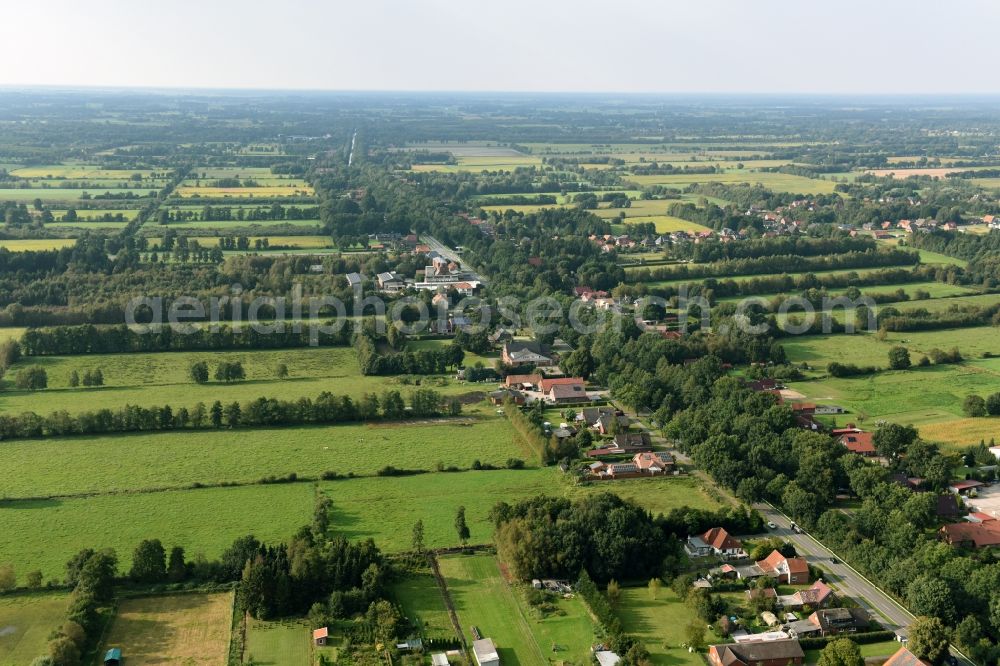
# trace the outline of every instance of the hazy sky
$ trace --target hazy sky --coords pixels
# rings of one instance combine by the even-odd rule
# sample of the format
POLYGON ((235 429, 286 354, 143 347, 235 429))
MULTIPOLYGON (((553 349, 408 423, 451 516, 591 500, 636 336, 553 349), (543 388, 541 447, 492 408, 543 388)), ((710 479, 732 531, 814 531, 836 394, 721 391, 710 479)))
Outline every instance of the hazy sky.
POLYGON ((3 3, 0 84, 380 90, 641 91, 660 92, 1000 93, 1000 2, 990 0, 328 0, 33 0, 3 3))

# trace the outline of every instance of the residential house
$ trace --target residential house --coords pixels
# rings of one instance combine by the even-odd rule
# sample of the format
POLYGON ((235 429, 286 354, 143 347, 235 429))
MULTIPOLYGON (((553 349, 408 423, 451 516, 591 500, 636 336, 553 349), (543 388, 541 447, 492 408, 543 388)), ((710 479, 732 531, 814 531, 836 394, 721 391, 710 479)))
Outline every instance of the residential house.
POLYGON ((505 386, 509 388, 515 388, 519 389, 530 388, 534 389, 538 387, 541 380, 541 376, 537 374, 509 374, 505 379, 505 386))
POLYGON ((571 404, 583 402, 589 399, 582 381, 577 383, 552 385, 547 392, 544 393, 545 401, 551 404, 571 404))
POLYGON ((473 651, 476 662, 478 666, 500 666, 500 660, 498 651, 492 639, 488 638, 482 638, 473 642, 473 651))
POLYGON ((673 457, 669 454, 664 452, 644 452, 642 453, 637 453, 633 459, 638 467, 640 472, 650 476, 663 475, 673 471, 674 463, 673 457))
POLYGON ((507 330, 503 328, 499 328, 488 335, 488 339, 491 345, 501 345, 513 339, 513 335, 507 330))
POLYGON ((702 557, 714 555, 728 559, 739 559, 747 557, 747 553, 740 540, 733 537, 723 528, 715 527, 700 535, 690 535, 685 544, 685 549, 689 555, 696 557, 702 557))
POLYGON ((911 652, 905 647, 901 647, 885 662, 883 666, 933 666, 930 662, 919 658, 911 652))
POLYGON ((810 588, 798 591, 789 595, 779 595, 777 601, 780 606, 787 610, 798 610, 807 605, 814 609, 822 608, 832 601, 833 597, 833 592, 831 588, 821 580, 817 580, 810 588))
POLYGON ((588 466, 589 473, 598 479, 607 480, 619 478, 633 478, 666 474, 672 468, 673 460, 668 454, 638 453, 628 462, 604 462, 600 461, 592 463, 588 466))
POLYGON ((869 432, 858 432, 841 435, 837 441, 853 453, 866 457, 874 457, 877 453, 873 441, 873 433, 869 432))
POLYGON ((1000 521, 993 520, 984 522, 964 522, 944 525, 939 531, 940 538, 951 545, 966 546, 977 548, 1000 546, 1000 521))
POLYGON ((526 396, 520 391, 513 389, 503 388, 488 394, 492 405, 502 405, 509 399, 519 406, 526 404, 526 396))
POLYGON ((550 378, 542 377, 538 383, 539 390, 544 393, 548 393, 555 386, 563 385, 566 386, 573 386, 578 385, 583 386, 586 382, 580 377, 568 377, 550 378))
POLYGON ((976 480, 963 480, 953 482, 948 486, 948 490, 952 493, 957 495, 968 496, 972 491, 981 487, 985 484, 976 480))
POLYGON ((597 458, 615 455, 643 453, 652 452, 653 448, 647 433, 621 433, 615 437, 614 441, 608 445, 590 450, 585 453, 586 457, 597 458))
POLYGON ((756 563, 764 574, 774 578, 780 583, 795 584, 803 584, 809 582, 809 570, 807 562, 803 559, 798 557, 786 557, 779 550, 774 550, 768 557, 756 563))
POLYGON ((593 427, 600 435, 607 435, 611 434, 615 427, 615 423, 617 422, 619 430, 627 429, 629 425, 629 420, 627 416, 611 413, 601 415, 593 427))
POLYGON ((502 361, 507 365, 515 367, 529 364, 539 367, 551 366, 555 362, 553 356, 546 346, 532 341, 510 341, 504 344, 502 352, 502 361))
POLYGON ((363 278, 362 274, 355 272, 346 274, 346 278, 348 285, 348 287, 352 289, 356 288, 360 288, 363 278))
POLYGON ((805 620, 795 620, 788 623, 784 626, 784 630, 793 638, 797 639, 802 638, 818 637, 821 633, 821 628, 807 619, 805 620))
POLYGON ((601 406, 599 407, 588 407, 584 408, 577 413, 575 419, 581 422, 587 427, 591 427, 595 426, 600 418, 605 415, 614 416, 615 412, 614 408, 601 406))
POLYGON ((709 647, 708 656, 709 660, 713 666, 800 666, 804 660, 804 653, 798 641, 794 639, 767 641, 713 645, 709 647))
POLYGON ((818 609, 809 616, 808 621, 820 628, 820 635, 825 636, 857 631, 867 629, 871 623, 867 612, 861 608, 834 608, 830 609, 818 609))

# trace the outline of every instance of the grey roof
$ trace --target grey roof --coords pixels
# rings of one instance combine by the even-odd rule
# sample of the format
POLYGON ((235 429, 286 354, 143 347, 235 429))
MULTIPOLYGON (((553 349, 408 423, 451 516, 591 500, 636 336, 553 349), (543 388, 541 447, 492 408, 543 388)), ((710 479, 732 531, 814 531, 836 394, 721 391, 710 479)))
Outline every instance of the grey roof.
POLYGON ((499 655, 492 639, 488 638, 484 638, 473 642, 473 650, 478 663, 482 664, 495 661, 499 662, 499 655))
POLYGON ((346 276, 349 286, 353 287, 361 283, 362 279, 362 275, 356 272, 352 272, 347 274, 346 276))

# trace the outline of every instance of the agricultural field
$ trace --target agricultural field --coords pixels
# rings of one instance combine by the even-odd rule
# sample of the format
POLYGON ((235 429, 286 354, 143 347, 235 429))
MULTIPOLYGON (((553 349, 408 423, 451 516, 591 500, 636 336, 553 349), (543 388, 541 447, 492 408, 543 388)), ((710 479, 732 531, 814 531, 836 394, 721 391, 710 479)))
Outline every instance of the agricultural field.
POLYGON ((56 250, 66 247, 71 247, 76 242, 72 239, 16 239, 4 240, 0 239, 0 248, 6 249, 12 252, 22 252, 52 250, 56 250))
POLYGON ((183 198, 263 198, 286 197, 309 197, 315 194, 311 186, 298 182, 290 185, 265 185, 253 187, 245 187, 179 186, 174 191, 174 195, 183 198))
POLYGON ((0 343, 10 339, 17 340, 21 338, 21 337, 27 329, 22 327, 0 327, 0 343))
POLYGON ((189 594, 125 599, 120 603, 101 652, 113 647, 121 648, 124 662, 130 665, 149 666, 166 663, 175 663, 187 666, 223 666, 227 663, 232 621, 233 593, 217 593, 213 594, 189 594))
MULTIPOLYGON (((83 548, 113 548, 118 553, 120 570, 130 569, 133 550, 143 539, 160 538, 167 549, 175 545, 183 546, 189 558, 201 553, 210 559, 218 558, 236 537, 252 534, 263 541, 275 543, 287 538, 300 526, 309 522, 313 510, 314 490, 308 483, 198 489, 154 493, 116 494, 70 499, 42 499, 0 503, 0 553, 22 573, 39 568, 47 579, 62 579, 65 574, 65 563, 83 548)), ((109 475, 107 462, 97 476, 107 479, 119 474, 116 461, 114 472, 109 475)))
POLYGON ((540 157, 524 155, 467 156, 463 155, 456 158, 456 164, 431 163, 414 163, 410 169, 415 172, 438 172, 447 173, 493 171, 511 171, 520 167, 541 166, 542 162, 540 157))
POLYGON ((139 209, 132 209, 119 208, 115 209, 74 209, 78 219, 76 222, 64 222, 62 219, 69 209, 51 210, 56 222, 47 224, 47 226, 64 223, 68 224, 83 223, 92 220, 99 219, 107 215, 116 216, 120 214, 128 221, 135 219, 139 213, 139 209))
POLYGON ((298 231, 315 233, 320 231, 322 224, 321 220, 314 219, 310 220, 265 220, 243 221, 205 221, 199 220, 171 222, 166 226, 151 222, 143 227, 143 234, 158 235, 167 228, 185 232, 190 231, 211 231, 218 235, 229 235, 239 231, 242 235, 248 231, 257 235, 272 229, 282 229, 293 228, 298 231))
POLYGON ((773 172, 757 172, 742 170, 728 172, 708 174, 631 175, 626 177, 628 181, 634 182, 641 186, 659 185, 681 189, 685 186, 691 184, 716 182, 725 184, 758 183, 775 191, 792 193, 813 194, 833 193, 835 184, 833 181, 807 178, 802 176, 773 172))
MULTIPOLYGON (((0 490, 5 498, 45 497, 186 487, 191 484, 252 483, 265 476, 285 476, 291 473, 315 479, 328 470, 345 475, 372 475, 388 465, 401 469, 433 471, 439 463, 466 469, 476 460, 502 468, 509 458, 528 459, 529 452, 504 418, 494 416, 480 420, 466 418, 420 422, 387 423, 228 430, 203 430, 19 440, 2 443, 6 471, 11 477, 0 490), (115 475, 103 475, 108 460, 115 460, 115 475)), ((417 487, 420 492, 432 492, 415 478, 399 479, 399 499, 407 497, 404 486, 417 487)), ((331 490, 336 500, 343 490, 338 481, 331 490)), ((471 479, 467 491, 476 492, 471 479)), ((412 505, 399 507, 412 512, 412 505)), ((378 524, 369 529, 383 529, 378 524)))
MULTIPOLYGON (((247 622, 244 655, 244 663, 252 663, 257 666, 310 666, 313 662, 311 628, 305 621, 293 619, 274 621, 265 621, 249 618, 247 622)), ((323 649, 334 653, 334 648, 328 647, 323 649)))
MULTIPOLYGON (((894 292, 900 289, 910 296, 911 300, 884 304, 877 307, 884 307, 890 305, 894 307, 934 307, 929 304, 940 302, 949 302, 952 297, 979 297, 975 290, 963 286, 934 281, 926 282, 887 284, 859 288, 862 294, 874 294, 894 292), (930 300, 914 300, 915 295, 918 290, 928 292, 930 300)), ((779 293, 770 293, 766 294, 754 294, 753 298, 767 301, 785 294, 779 293)), ((743 296, 727 296, 716 299, 719 303, 736 302, 749 297, 743 296)), ((844 289, 833 289, 828 292, 831 297, 836 297, 845 293, 844 289)))
MULTIPOLYGON (((30 663, 34 658, 47 653, 50 632, 64 624, 69 596, 63 593, 34 593, 29 595, 0 596, 0 666, 23 666, 30 663)), ((23 568, 18 573, 26 573, 29 569, 23 568)))
POLYGON ((54 164, 19 168, 11 170, 11 175, 19 178, 49 180, 83 180, 87 181, 102 180, 112 180, 121 181, 128 180, 135 175, 140 176, 142 180, 165 177, 166 172, 158 172, 147 169, 104 169, 99 166, 90 164, 54 164))
POLYGON ((126 196, 132 194, 132 200, 154 196, 159 188, 152 186, 148 188, 132 188, 126 189, 111 187, 95 187, 90 189, 72 188, 6 188, 0 189, 0 203, 11 201, 29 203, 33 202, 36 198, 41 200, 44 204, 69 203, 84 200, 83 194, 87 193, 92 197, 106 194, 126 196))
POLYGON ((0 410, 18 413, 25 411, 48 413, 52 408, 52 400, 59 400, 61 408, 73 413, 104 408, 115 409, 127 403, 146 406, 169 404, 176 409, 182 406, 190 408, 200 401, 210 405, 215 401, 247 401, 263 396, 291 399, 302 397, 314 398, 323 391, 359 398, 366 393, 381 393, 388 389, 398 390, 405 395, 418 385, 431 388, 445 395, 459 395, 482 390, 484 385, 470 385, 448 376, 422 375, 404 383, 399 377, 361 375, 353 347, 313 347, 277 350, 172 352, 39 357, 26 357, 10 368, 0 384, 0 410), (247 379, 227 384, 214 381, 199 385, 190 378, 190 365, 201 361, 208 363, 210 375, 219 363, 241 362, 247 379), (48 376, 48 388, 40 391, 19 390, 13 387, 18 370, 35 364, 44 368, 48 376), (86 371, 100 368, 104 377, 104 386, 70 388, 70 376, 75 369, 82 378, 86 371), (283 363, 288 367, 288 377, 280 380, 276 374, 277 366, 283 363))
MULTIPOLYGON (((888 266, 866 269, 839 269, 804 272, 778 273, 755 275, 731 275, 714 277, 718 281, 751 282, 756 279, 772 278, 780 276, 799 277, 805 275, 844 275, 855 274, 859 276, 864 276, 871 273, 889 269, 910 268, 910 266, 899 265, 901 266, 888 266)), ((705 278, 692 277, 668 280, 650 281, 642 282, 650 287, 677 286, 683 284, 703 281, 705 278)), ((630 266, 625 268, 626 278, 629 273, 649 268, 642 266, 630 266)))
MULTIPOLYGON (((686 628, 692 621, 704 625, 677 594, 667 586, 662 587, 654 600, 648 587, 622 587, 620 600, 616 611, 625 631, 637 637, 650 653, 650 661, 657 666, 704 666, 702 655, 688 652, 682 644, 686 642, 686 628)), ((721 638, 717 636, 711 630, 706 633, 706 643, 720 642, 721 638)))
POLYGON ((557 601, 565 616, 540 619, 528 610, 522 596, 522 591, 513 587, 505 580, 494 556, 486 554, 470 555, 450 555, 439 558, 439 564, 467 640, 473 640, 471 629, 474 625, 483 637, 493 638, 502 663, 524 666, 549 664, 551 659, 561 659, 574 663, 586 663, 590 647, 594 642, 593 623, 582 601, 577 598, 557 601))

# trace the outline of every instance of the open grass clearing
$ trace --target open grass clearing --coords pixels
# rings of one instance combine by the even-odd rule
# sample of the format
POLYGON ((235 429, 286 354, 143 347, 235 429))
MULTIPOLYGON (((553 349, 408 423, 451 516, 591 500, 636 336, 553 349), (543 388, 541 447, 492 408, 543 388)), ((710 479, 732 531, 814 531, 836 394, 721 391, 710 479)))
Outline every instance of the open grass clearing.
MULTIPOLYGON (((620 601, 616 611, 625 631, 640 639, 650 653, 650 661, 657 666, 703 666, 704 662, 700 653, 689 653, 682 645, 686 640, 686 628, 692 621, 705 625, 669 587, 664 586, 654 600, 647 587, 623 587, 620 601)), ((709 630, 706 634, 706 642, 713 643, 722 640, 709 630)))
POLYGON ((121 601, 100 654, 113 646, 122 649, 123 661, 129 665, 150 666, 166 663, 182 664, 186 666, 223 666, 227 663, 232 621, 233 593, 218 593, 214 594, 188 594, 126 599, 121 601))
MULTIPOLYGON (((866 269, 838 269, 802 272, 784 273, 775 273, 756 275, 743 275, 709 276, 717 281, 752 282, 756 280, 766 279, 784 276, 795 278, 806 275, 814 275, 818 276, 827 275, 849 275, 854 274, 860 277, 883 270, 889 269, 910 268, 910 266, 900 265, 898 266, 888 266, 866 269)), ((660 286, 678 286, 682 284, 701 282, 709 278, 699 277, 690 277, 667 280, 642 282, 649 287, 660 286)), ((626 277, 632 272, 648 269, 648 267, 636 266, 626 267, 626 277)))
POLYGON ((446 173, 496 171, 512 171, 516 168, 533 166, 538 167, 542 165, 542 157, 516 154, 518 155, 470 156, 458 156, 455 164, 432 163, 426 164, 417 163, 412 165, 411 170, 415 172, 439 172, 446 173))
MULTIPOLYGON (((65 622, 68 602, 68 596, 64 593, 36 593, 28 595, 0 596, 0 666, 23 666, 30 663, 34 658, 46 653, 50 633, 65 622)), ((21 575, 28 572, 28 568, 15 572, 21 575)))
MULTIPOLYGON (((273 621, 265 621, 248 618, 246 630, 245 657, 244 663, 251 662, 258 666, 309 666, 313 665, 312 628, 305 620, 289 619, 273 621)), ((316 648, 329 651, 332 655, 336 648, 316 648)))
MULTIPOLYGON (((181 431, 100 436, 84 436, 0 442, 0 451, 10 483, 5 482, 0 492, 4 498, 17 498, 186 487, 193 483, 255 482, 262 477, 289 475, 317 478, 326 471, 348 474, 370 475, 387 466, 404 469, 433 471, 438 463, 467 469, 475 460, 502 467, 509 458, 527 459, 528 452, 506 420, 495 416, 478 421, 468 419, 376 424, 355 424, 258 429, 181 431), (108 462, 114 460, 114 474, 106 474, 108 462)), ((410 486, 422 486, 420 481, 407 480, 410 486)), ((406 504, 405 493, 397 497, 406 504)))
POLYGON ((0 411, 19 413, 25 411, 47 413, 59 407, 73 413, 104 408, 115 409, 127 404, 147 406, 170 404, 175 410, 181 407, 192 408, 198 401, 209 405, 216 400, 226 402, 251 400, 263 396, 290 399, 301 397, 314 398, 323 391, 359 398, 366 393, 381 393, 389 388, 405 394, 418 386, 431 388, 447 396, 485 390, 486 385, 468 384, 445 375, 423 375, 404 379, 392 376, 364 376, 359 370, 354 349, 349 347, 310 348, 273 350, 167 352, 62 356, 26 357, 10 368, 0 385, 0 411), (247 379, 227 384, 213 380, 206 384, 197 384, 190 377, 191 364, 202 361, 208 364, 210 377, 219 363, 241 362, 247 379), (40 391, 17 390, 14 385, 18 370, 33 365, 44 367, 48 377, 48 388, 40 391), (70 378, 74 370, 81 376, 99 368, 104 376, 104 386, 70 388, 70 378), (288 379, 277 378, 277 367, 283 363, 288 368, 288 379))
POLYGON ((244 221, 192 221, 172 222, 166 225, 150 222, 143 227, 143 233, 158 235, 168 228, 180 231, 192 230, 203 231, 214 231, 217 236, 232 235, 236 232, 251 232, 245 235, 261 236, 266 235, 266 230, 292 228, 319 232, 322 226, 322 221, 317 219, 312 220, 266 220, 244 221))
MULTIPOLYGON (((858 288, 863 294, 888 293, 901 289, 910 296, 911 300, 899 303, 924 306, 931 303, 936 299, 949 299, 956 296, 975 295, 975 291, 963 286, 934 281, 925 282, 890 284, 862 287, 858 288), (918 290, 928 292, 932 300, 912 300, 918 290)), ((717 302, 737 302, 748 296, 729 296, 719 298, 717 302)), ((781 293, 758 294, 753 297, 769 300, 781 295, 781 293)), ((844 289, 833 289, 828 292, 832 298, 846 293, 844 289)), ((885 304, 889 305, 900 306, 893 304, 885 304)), ((801 292, 791 292, 796 294, 801 292)))
POLYGON ((408 575, 392 585, 392 596, 400 605, 405 616, 420 628, 420 637, 425 638, 436 638, 451 637, 455 635, 441 591, 434 576, 428 568, 408 575))
MULTIPOLYGON (((299 527, 309 522, 313 510, 314 492, 310 483, 292 484, 201 489, 142 494, 109 495, 77 499, 0 502, 0 553, 20 571, 41 570, 46 579, 64 579, 66 562, 83 548, 114 548, 119 556, 119 571, 129 571, 133 549, 144 539, 159 538, 168 550, 175 545, 184 546, 188 559, 200 553, 214 560, 238 537, 252 534, 262 541, 275 543, 288 538, 299 527)), ((106 463, 100 475, 107 478, 120 473, 106 463)))
POLYGON ((21 178, 32 179, 62 179, 85 180, 105 179, 118 180, 129 180, 133 175, 138 174, 144 179, 154 178, 154 173, 159 174, 167 173, 167 171, 156 171, 144 169, 106 169, 90 164, 54 164, 19 168, 12 170, 11 175, 21 178))
POLYGON ((174 196, 190 199, 195 197, 202 198, 260 198, 313 196, 314 192, 311 186, 302 184, 287 186, 280 186, 276 185, 268 186, 245 187, 179 186, 174 191, 174 196))

